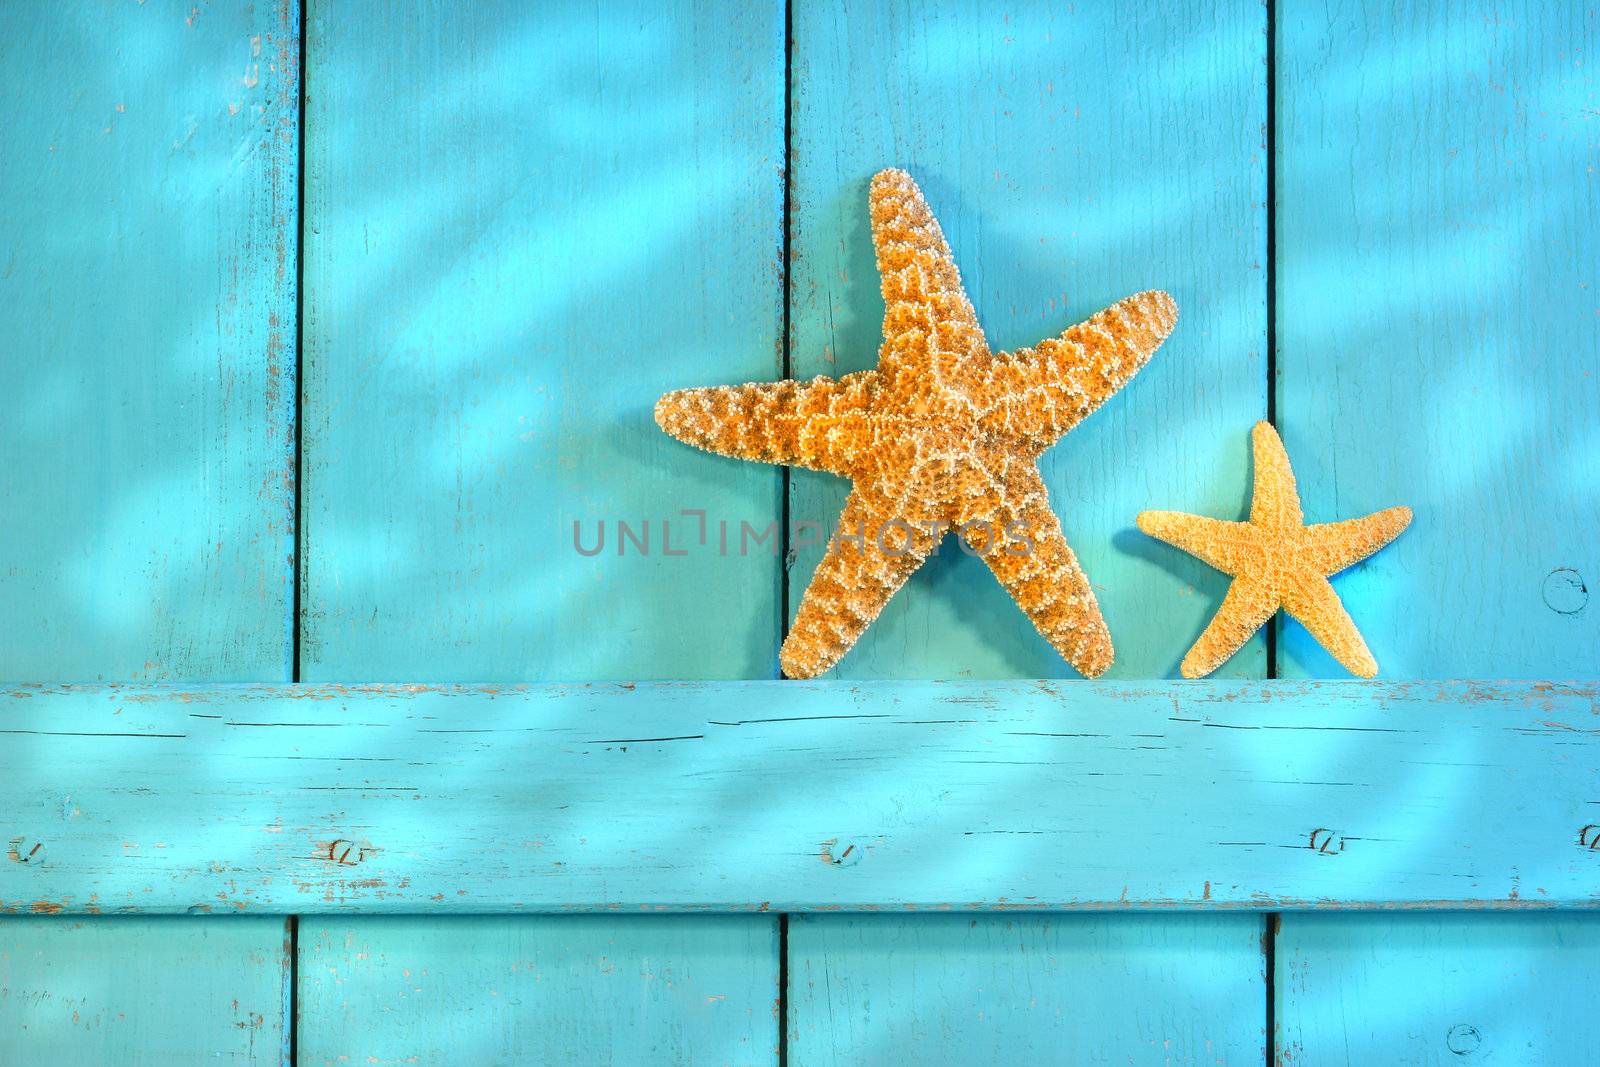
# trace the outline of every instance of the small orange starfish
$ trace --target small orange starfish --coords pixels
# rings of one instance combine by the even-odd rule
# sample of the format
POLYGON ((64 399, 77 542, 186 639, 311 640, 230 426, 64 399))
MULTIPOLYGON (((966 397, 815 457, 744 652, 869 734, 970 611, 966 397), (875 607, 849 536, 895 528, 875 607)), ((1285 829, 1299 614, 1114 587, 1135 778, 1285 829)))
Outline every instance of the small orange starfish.
POLYGON ((654 409, 658 425, 678 439, 722 455, 829 471, 853 482, 835 534, 802 599, 796 620, 779 654, 784 674, 813 678, 836 664, 947 531, 957 532, 979 553, 1046 639, 1085 676, 1099 676, 1113 661, 1111 640, 1092 591, 1050 508, 1036 458, 1125 384, 1169 334, 1178 314, 1169 295, 1153 291, 1127 298, 1053 339, 1010 353, 991 353, 937 222, 912 179, 901 170, 884 170, 873 178, 870 194, 872 229, 886 310, 878 369, 832 378, 682 390, 663 395, 654 409))
POLYGON ((1181 663, 1181 673, 1190 679, 1206 676, 1227 660, 1281 607, 1297 620, 1350 672, 1368 679, 1377 673, 1377 662, 1326 578, 1369 556, 1396 538, 1411 523, 1411 508, 1393 507, 1362 518, 1305 526, 1293 471, 1278 433, 1264 420, 1253 427, 1254 489, 1249 522, 1233 522, 1175 512, 1145 511, 1136 516, 1140 530, 1186 551, 1234 578, 1219 610, 1181 663))

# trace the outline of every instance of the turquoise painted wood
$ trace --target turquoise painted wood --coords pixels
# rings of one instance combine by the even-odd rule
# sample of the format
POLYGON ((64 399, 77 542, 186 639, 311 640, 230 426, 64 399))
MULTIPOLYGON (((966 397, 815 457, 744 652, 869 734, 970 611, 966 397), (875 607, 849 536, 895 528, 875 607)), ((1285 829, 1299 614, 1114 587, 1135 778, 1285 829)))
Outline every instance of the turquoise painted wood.
MULTIPOLYGON (((1047 453, 1042 468, 1064 527, 1095 587, 1118 650, 1112 677, 1168 677, 1226 588, 1224 578, 1151 543, 1131 527, 1137 510, 1154 506, 1232 509, 1240 498, 1244 466, 1225 435, 1265 413, 1265 10, 1259 3, 970 6, 890 1, 793 5, 791 364, 796 376, 843 373, 875 365, 883 314, 866 215, 866 182, 881 166, 910 168, 940 220, 991 344, 998 350, 1036 343, 1141 288, 1168 288, 1181 306, 1179 330, 1122 393, 1047 453)), ((1072 1048, 1125 1049, 1132 1038, 1118 1020, 1085 1014, 1049 1026, 983 998, 990 1026, 975 1026, 973 988, 1024 989, 1036 974, 1025 946, 1053 939, 1047 921, 1017 919, 1016 930, 983 925, 984 959, 948 958, 908 998, 906 987, 877 980, 876 1001, 825 999, 833 1047, 804 1062, 881 1062, 884 1020, 929 1062, 1011 1062, 1055 1039, 1072 1048)), ((951 541, 910 580, 834 673, 838 678, 1048 677, 1072 674, 984 567, 951 541)), ((947 867, 979 877, 1037 863, 1075 838, 1044 829, 1023 797, 1055 774, 1044 749, 996 755, 985 737, 969 759, 1017 759, 993 785, 997 821, 980 838, 950 841, 954 863, 920 847, 952 819, 943 809, 923 812, 918 869, 947 867)), ((825 960, 831 926, 824 920, 791 929, 791 975, 826 967, 835 989, 876 982, 871 952, 825 960)), ((790 515, 831 530, 847 487, 839 479, 795 471, 790 515)), ((1257 918, 1231 918, 1233 962, 1264 999, 1257 918)), ((919 941, 924 920, 889 918, 840 926, 870 947, 919 941)), ((1176 999, 1162 1018, 1181 1030, 1231 1044, 1203 998, 1176 999)), ((943 775, 970 814, 987 801, 962 768, 933 770, 923 782, 935 798, 943 775)), ((798 545, 789 585, 792 614, 822 550, 798 545)), ((1229 675, 1264 674, 1264 642, 1256 639, 1229 665, 1229 675)), ((790 1030, 816 1032, 820 1007, 794 992, 790 1030)), ((901 774, 923 766, 919 738, 887 757, 901 774)), ((894 856, 919 820, 896 816, 882 851, 894 856)), ((1189 900, 1203 896, 1204 877, 1166 890, 1189 900)), ((1067 989, 1093 981, 1073 963, 1059 977, 1067 989)), ((1143 937, 1165 939, 1168 919, 1145 919, 1143 937)), ((938 899, 991 897, 966 886, 938 899)), ((1132 963, 1128 984, 1154 980, 1132 963)), ((1146 865, 1136 844, 1122 865, 1146 865)), ((1053 721, 1039 730, 1080 730, 1053 721)))
POLYGON ((1553 1067, 1592 1062, 1600 1033, 1592 993, 1600 984, 1600 925, 1592 914, 1545 916, 1483 914, 1358 916, 1325 914, 1287 918, 1277 942, 1277 1063, 1302 1067, 1356 1063, 1399 1063, 1425 1065, 1500 1063, 1553 1067))
POLYGON ((124 917, 92 920, 24 918, 0 922, 0 1063, 153 1067, 224 1062, 259 1067, 289 1064, 289 958, 283 920, 261 917, 204 920, 124 917))
MULTIPOLYGON (((1226 590, 1226 578, 1153 543, 1133 529, 1134 514, 1149 506, 1232 513, 1245 497, 1247 464, 1233 437, 1265 413, 1265 8, 1252 0, 1212 4, 1024 4, 998 8, 886 0, 795 4, 793 49, 792 364, 796 377, 843 373, 875 366, 883 314, 868 225, 866 186, 875 170, 903 165, 916 177, 938 216, 993 348, 1012 349, 1056 334, 1122 297, 1146 288, 1167 288, 1181 307, 1179 328, 1132 383, 1045 455, 1043 469, 1055 509, 1096 590, 1117 647, 1113 678, 1175 677, 1178 661, 1226 590)), ((950 540, 914 577, 835 671, 834 677, 1057 677, 1073 673, 999 587, 986 567, 950 540)), ((847 484, 841 479, 796 470, 790 516, 833 529, 847 484)), ((791 576, 791 613, 821 554, 821 547, 800 547, 791 576)), ((1257 639, 1230 664, 1228 674, 1264 675, 1264 644, 1257 639)))
MULTIPOLYGON (((1599 517, 1600 331, 1594 269, 1600 257, 1592 111, 1600 88, 1593 66, 1600 28, 1595 11, 1572 5, 1502 4, 1489 19, 1443 3, 1294 4, 1279 14, 1278 169, 1279 420, 1312 518, 1333 518, 1400 501, 1414 506, 1418 519, 1401 541, 1335 583, 1389 676, 1595 676, 1600 617, 1586 601, 1598 567, 1591 532, 1599 517)), ((1278 939, 1279 1059, 1286 1063, 1575 1063, 1593 1060, 1595 1028, 1581 992, 1595 984, 1597 917, 1428 916, 1375 918, 1285 915, 1278 939)), ((1331 675, 1339 670, 1295 623, 1283 625, 1280 668, 1287 675, 1331 675)), ((1443 830, 1477 849, 1476 828, 1458 822, 1443 830)), ((1552 748, 1545 764, 1560 764, 1567 753, 1552 748)))
MULTIPOLYGON (((1443 2, 1289 4, 1280 20, 1278 206, 1279 422, 1312 519, 1353 515, 1398 502, 1412 505, 1418 517, 1402 540, 1339 580, 1337 587, 1389 677, 1594 677, 1600 651, 1600 605, 1590 605, 1588 590, 1600 577, 1594 530, 1600 523, 1600 188, 1596 184, 1594 101, 1600 97, 1600 14, 1591 6, 1509 2, 1488 19, 1443 2)), ((1297 624, 1283 627, 1283 674, 1337 677, 1338 669, 1297 624)))
POLYGON ((288 680, 293 550, 294 339, 297 155, 297 8, 287 1, 190 10, 173 5, 7 4, 0 8, 0 193, 6 205, 0 251, 0 308, 4 315, 5 418, 0 419, 0 496, 6 523, 0 566, 0 677, 81 681, 128 679, 288 680))
POLYGON ((380 33, 363 5, 322 4, 309 21, 306 188, 303 677, 312 680, 580 680, 627 677, 771 677, 775 666, 779 584, 773 549, 719 554, 718 522, 764 530, 779 515, 778 469, 699 454, 663 435, 652 421, 653 401, 667 388, 775 376, 781 368, 782 11, 730 1, 707 4, 606 4, 603 11, 566 5, 429 2, 384 17, 380 33), (703 545, 686 509, 705 512, 710 531, 703 545))
POLYGON ((796 1066, 907 1063, 936 1067, 977 1064, 1060 1063, 1260 1063, 1264 1049, 1263 964, 1258 931, 1233 916, 1057 916, 941 915, 892 924, 870 916, 833 917, 797 916, 790 925, 790 941, 808 946, 791 965, 789 1063, 796 1066))
MULTIPOLYGON (((1390 677, 1592 677, 1596 390, 1593 11, 1520 2, 1479 13, 1419 2, 1278 6, 1278 265, 1263 256, 1264 9, 1247 5, 953 13, 925 5, 794 5, 792 159, 783 158, 782 10, 697 5, 688 13, 425 4, 398 18, 325 3, 310 30, 304 659, 307 678, 471 680, 768 677, 784 613, 774 556, 664 553, 662 524, 689 508, 761 530, 782 508, 777 472, 693 453, 655 433, 648 402, 665 387, 776 376, 781 365, 782 171, 792 175, 792 366, 801 375, 870 365, 881 311, 865 236, 864 181, 881 164, 910 165, 939 211, 996 345, 1026 344, 1145 284, 1173 288, 1185 310, 1179 332, 1131 388, 1052 452, 1046 476, 1117 635, 1123 678, 1167 676, 1220 597, 1224 579, 1128 529, 1141 506, 1243 512, 1246 426, 1263 410, 1264 268, 1279 276, 1277 413, 1315 519, 1411 502, 1419 523, 1398 546, 1338 582, 1390 677), (598 558, 571 550, 572 522, 610 535, 598 558), (619 518, 651 546, 617 558, 619 518)), ((757 1062, 775 1057, 776 923, 764 916, 443 918, 493 908, 1326 907, 1541 908, 1599 903, 1594 687, 1464 682, 1305 688, 1142 686, 514 690, 16 689, 0 706, 11 781, 0 782, 0 905, 11 911, 429 910, 433 917, 317 921, 302 958, 302 1057, 515 1058, 757 1062), (559 968, 551 991, 526 974, 543 960, 559 968)), ((289 677, 293 536, 296 10, 291 4, 174 5, 68 4, 0 10, 0 190, 9 206, 0 269, 13 405, 0 423, 2 678, 274 681, 289 677)), ((807 916, 791 925, 790 1058, 844 1062, 914 1049, 922 1060, 1259 1057, 1264 989, 1254 916, 807 916)), ((1286 916, 1277 939, 1278 1055, 1284 1062, 1585 1062, 1596 925, 1585 915, 1286 916)), ((282 919, 81 920, 0 919, 0 1062, 277 1062, 287 1054, 282 919)), ((901 595, 839 676, 1066 674, 980 566, 951 548, 901 595)), ((1279 631, 1283 674, 1338 673, 1292 622, 1279 631)), ((797 473, 788 507, 827 526, 841 487, 797 473)), ((1228 666, 1247 678, 1267 667, 1259 639, 1228 666)), ((801 548, 789 582, 796 602, 817 552, 801 548)))
POLYGON ((304 1067, 372 1062, 431 1065, 488 1064, 771 1064, 776 1056, 776 927, 737 916, 652 916, 617 920, 601 916, 438 918, 409 917, 350 923, 309 918, 301 928, 300 1005, 303 1022, 297 1060, 304 1067))
MULTIPOLYGON (((291 657, 298 61, 298 6, 289 2, 211 5, 0 4, 0 199, 0 306, 6 322, 0 357, 8 394, 0 428, 0 619, 0 679, 289 680, 291 657)), ((287 1049, 287 971, 282 918, 244 920, 0 920, 0 1064, 282 1063, 287 1049)), ((23 875, 50 865, 49 839, 84 815, 76 776, 18 826, 19 806, 0 806, 0 866, 23 875)), ((27 746, 8 736, 0 744, 8 768, 29 757, 27 746)))
POLYGON ((41 837, 44 863, 0 863, 0 905, 8 909, 440 912, 697 909, 765 911, 960 908, 1560 907, 1600 905, 1600 698, 1593 683, 1109 683, 1026 682, 692 683, 427 687, 10 688, 0 695, 0 728, 15 755, 0 800, 18 831, 41 837), (69 792, 80 814, 62 821, 59 807, 69 792))
MULTIPOLYGON (((781 7, 728 3, 564 5, 422 3, 375 26, 362 5, 317 5, 308 26, 305 512, 301 675, 308 679, 561 680, 772 677, 779 631, 777 536, 753 552, 719 552, 721 523, 763 531, 780 515, 779 471, 700 454, 665 437, 652 422, 653 400, 671 387, 780 376, 784 38, 781 7)), ((310 1062, 356 1052, 426 1062, 545 1062, 612 1057, 618 1062, 771 1062, 776 1055, 777 918, 746 915, 709 928, 704 918, 639 926, 630 918, 569 925, 352 922, 321 927, 305 984, 301 1039, 310 1062), (450 978, 434 1002, 411 993, 396 961, 431 951, 450 978), (563 960, 538 989, 511 995, 530 952, 563 960), (471 1027, 441 1025, 435 1011, 460 1012, 471 1027), (337 987, 315 982, 322 965, 343 975, 337 987), (448 963, 463 937, 472 956, 448 963)), ((330 845, 340 883, 377 879, 401 910, 451 911, 496 884, 494 853, 528 851, 562 822, 521 815, 502 842, 434 839, 441 859, 483 869, 413 901, 402 882, 373 872, 402 845, 378 824, 349 824, 355 847, 330 845)), ((295 907, 331 909, 344 889, 299 894, 295 907)), ((346 809, 365 789, 340 777, 332 793, 346 809)), ((463 771, 502 750, 493 743, 464 752, 463 771)), ((376 752, 347 767, 380 769, 376 752)))

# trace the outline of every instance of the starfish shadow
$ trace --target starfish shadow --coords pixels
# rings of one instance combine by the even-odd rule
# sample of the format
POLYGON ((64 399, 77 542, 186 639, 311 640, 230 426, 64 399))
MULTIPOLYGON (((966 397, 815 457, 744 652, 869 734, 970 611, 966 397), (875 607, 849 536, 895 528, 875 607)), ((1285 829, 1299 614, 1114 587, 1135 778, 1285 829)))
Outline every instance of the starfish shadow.
MULTIPOLYGON (((1171 577, 1191 587, 1205 601, 1205 610, 1199 626, 1183 636, 1183 642, 1176 655, 1165 668, 1165 678, 1178 678, 1182 657, 1220 607, 1232 579, 1227 575, 1144 533, 1133 525, 1117 530, 1112 539, 1112 547, 1119 552, 1164 571, 1171 577)), ((1251 504, 1254 471, 1253 466, 1239 487, 1240 505, 1233 513, 1241 518, 1248 516, 1251 504)), ((1172 504, 1160 502, 1152 504, 1152 510, 1182 510, 1181 502, 1172 504)), ((1268 621, 1267 626, 1278 626, 1277 619, 1268 621)))

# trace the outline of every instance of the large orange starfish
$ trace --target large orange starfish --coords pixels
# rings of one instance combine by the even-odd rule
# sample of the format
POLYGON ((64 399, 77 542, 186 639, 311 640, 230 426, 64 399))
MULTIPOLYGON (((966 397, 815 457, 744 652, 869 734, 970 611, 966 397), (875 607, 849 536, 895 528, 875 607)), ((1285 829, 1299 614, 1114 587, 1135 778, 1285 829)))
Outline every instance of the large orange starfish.
POLYGON ((1203 677, 1231 657, 1281 606, 1296 619, 1350 672, 1369 679, 1377 673, 1376 661, 1327 578, 1380 550, 1404 530, 1413 517, 1410 507, 1394 507, 1356 519, 1306 526, 1288 455, 1275 429, 1264 420, 1253 427, 1254 485, 1249 522, 1233 522, 1175 512, 1147 511, 1136 516, 1140 530, 1186 551, 1234 578, 1218 611, 1181 663, 1180 672, 1187 678, 1203 677))
POLYGON ((958 532, 982 557, 1047 640, 1085 676, 1098 676, 1111 664, 1114 650, 1094 595, 1050 507, 1036 458, 1125 384, 1171 332, 1178 311, 1168 294, 1152 291, 1129 297, 1051 340, 1010 353, 991 353, 937 222, 910 176, 898 169, 876 174, 870 192, 872 230, 886 311, 878 368, 841 377, 682 390, 663 395, 654 409, 658 425, 680 440, 722 455, 828 471, 853 481, 836 532, 805 593, 779 657, 789 677, 813 677, 833 667, 948 531, 958 532))

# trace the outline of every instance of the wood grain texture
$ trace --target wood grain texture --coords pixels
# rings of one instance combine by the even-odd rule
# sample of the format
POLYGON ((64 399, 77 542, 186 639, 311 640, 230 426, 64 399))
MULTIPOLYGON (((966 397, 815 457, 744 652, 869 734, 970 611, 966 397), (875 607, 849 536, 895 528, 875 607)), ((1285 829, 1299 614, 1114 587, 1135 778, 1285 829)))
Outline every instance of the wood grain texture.
MULTIPOLYGON (((1600 95, 1600 12, 1591 5, 1503 4, 1493 17, 1450 2, 1291 4, 1279 20, 1278 296, 1280 429, 1296 467, 1309 518, 1320 521, 1409 503, 1417 518, 1407 537, 1334 583, 1389 677, 1590 677, 1600 650, 1600 605, 1587 603, 1600 569, 1593 532, 1600 523, 1600 210, 1594 107, 1600 95)), ((1336 676, 1338 668, 1297 624, 1283 626, 1282 675, 1336 676)))
MULTIPOLYGON (((1265 413, 1265 10, 1257 3, 978 6, 878 0, 793 5, 790 362, 795 377, 856 371, 876 364, 883 310, 866 217, 867 180, 882 166, 905 167, 921 186, 942 227, 991 347, 998 352, 1038 343, 1140 289, 1167 289, 1181 309, 1176 331, 1126 388, 1044 455, 1041 465, 1053 508, 1100 604, 1117 654, 1108 677, 1169 677, 1225 592, 1227 578, 1137 533, 1133 516, 1150 506, 1232 513, 1248 499, 1248 467, 1229 439, 1265 413)), ((875 774, 843 778, 837 788, 867 809, 896 798, 857 833, 828 832, 866 858, 843 872, 852 878, 903 855, 913 898, 948 902, 1009 895, 997 886, 1032 868, 1086 862, 1076 829, 1061 836, 1041 813, 1102 808, 1110 794, 1062 796, 1059 755, 1075 763, 1066 776, 1092 788, 1107 783, 1104 751, 1083 759, 1048 747, 1094 740, 1035 738, 1021 748, 953 724, 900 727, 875 774), (948 763, 905 792, 946 730, 953 746, 948 763)), ((815 923, 791 927, 791 974, 825 965, 836 988, 874 986, 873 1002, 796 998, 793 1024, 814 1034, 805 1062, 881 1062, 884 1021, 931 1062, 957 1062, 963 1049, 1015 1052, 1043 1047, 1048 1025, 990 1002, 991 1026, 973 1024, 973 987, 1025 988, 1037 969, 1026 948, 1055 938, 1044 919, 1017 919, 979 961, 950 960, 909 999, 904 984, 879 982, 884 960, 823 958, 815 923), (819 1056, 817 1011, 827 1007, 834 1047, 819 1056)), ((837 678, 990 678, 1075 676, 983 565, 947 538, 831 675, 837 678)), ((790 516, 830 532, 847 488, 838 478, 795 471, 790 516)), ((884 918, 852 927, 866 944, 915 943, 927 934, 921 918, 884 918)), ((1255 974, 1255 1004, 1262 1001, 1258 919, 1233 916, 1237 966, 1255 974)), ((822 552, 799 533, 790 576, 791 616, 822 552)), ((1114 1022, 1077 1020, 1078 1048, 1127 1049, 1114 1022)), ((1165 1017, 1187 1033, 1208 1032, 1206 1001, 1173 1001, 1165 1017)), ((1264 642, 1256 638, 1224 671, 1245 678, 1265 673, 1264 642)), ((1024 732, 1099 732, 1068 713, 1016 728, 1024 732)), ((1148 870, 1140 831, 1128 831, 1116 869, 1148 870)), ((976 708, 900 712, 903 719, 970 719, 976 708)), ((1161 890, 1195 901, 1206 896, 1205 876, 1161 890)), ((1004 685, 972 696, 1004 709, 1018 690, 1004 685)), ((1115 904, 1123 874, 1105 870, 1113 884, 1087 894, 1115 904)), ((1165 919, 1147 919, 1141 935, 1159 941, 1170 932, 1165 919)), ((1059 977, 1071 989, 1092 980, 1072 963, 1059 977)), ((817 764, 825 780, 867 766, 817 764)), ((1168 741, 1123 738, 1130 751, 1168 741)))
POLYGON ((778 471, 695 453, 658 430, 650 406, 667 388, 776 376, 781 364, 782 9, 728 1, 661 10, 656 4, 558 5, 423 3, 384 19, 381 34, 363 5, 327 5, 313 11, 308 40, 303 676, 308 679, 491 680, 774 676, 778 632, 776 537, 740 555, 740 522, 762 531, 779 516, 778 471), (574 548, 574 523, 591 549, 604 523, 604 550, 591 558, 574 548), (717 522, 733 526, 736 548, 719 555, 717 522), (704 542, 684 509, 703 509, 712 528, 704 542), (619 536, 624 521, 646 551, 619 536))
MULTIPOLYGON (((308 31, 305 512, 302 676, 309 679, 582 680, 627 677, 773 677, 779 635, 778 471, 704 455, 666 437, 650 417, 654 399, 669 388, 780 376, 782 308, 783 8, 721 1, 671 4, 418 3, 375 24, 367 5, 316 5, 308 31), (739 549, 744 523, 767 541, 739 549), (732 549, 720 551, 721 523, 733 527, 732 549)), ((451 919, 323 924, 303 964, 302 1063, 372 1055, 397 1062, 771 1062, 776 1052, 777 919, 767 915, 645 923, 634 916, 572 924, 521 921, 467 924, 451 919)), ((420 809, 413 827, 459 876, 419 897, 377 871, 387 835, 376 823, 332 831, 318 861, 344 881, 399 891, 393 911, 458 912, 501 881, 500 851, 533 854, 566 817, 542 817, 483 795, 482 760, 523 759, 510 735, 436 733, 431 742, 476 738, 451 776, 510 818, 499 840, 456 838, 420 809)), ((378 751, 328 759, 298 744, 297 786, 346 810, 367 787, 321 771, 401 769, 378 751)), ((474 729, 449 711, 428 730, 474 729)), ((330 907, 314 890, 293 907, 330 907)), ((402 797, 408 781, 377 787, 402 797)))
POLYGON ((821 909, 1362 906, 1549 907, 1600 904, 1600 698, 1593 684, 1509 683, 682 683, 507 687, 18 688, 0 698, 0 724, 14 757, 0 796, 14 833, 40 836, 42 863, 0 862, 0 906, 13 910, 417 911, 715 909, 821 909))
POLYGON ((12 918, 0 923, 0 1062, 8 1064, 51 1064, 60 1067, 183 1067, 222 1062, 263 1067, 288 1065, 288 957, 282 920, 263 917, 206 920, 124 917, 87 920, 12 918))
POLYGON ((1235 916, 1050 916, 942 915, 892 922, 869 916, 798 916, 790 924, 790 945, 804 945, 790 966, 789 1063, 795 1067, 895 1063, 926 1065, 1133 1063, 1258 1064, 1263 1057, 1262 959, 1257 929, 1235 916), (931 1017, 930 1004, 944 1009, 931 1017))
MULTIPOLYGON (((1181 308, 1176 332, 1130 385, 1045 455, 1042 465, 1054 508, 1100 600, 1118 655, 1109 677, 1168 677, 1225 592, 1227 578, 1152 542, 1132 528, 1135 513, 1151 506, 1234 514, 1248 498, 1247 464, 1234 439, 1265 412, 1264 9, 1244 0, 1219 5, 1012 5, 1002 10, 885 0, 795 5, 793 34, 791 363, 796 378, 861 370, 876 364, 883 310, 868 231, 867 181, 882 166, 904 166, 920 184, 943 228, 990 344, 997 352, 1033 344, 1144 288, 1167 289, 1181 308)), ((838 677, 1046 677, 1074 675, 977 559, 950 542, 912 579, 834 673, 838 677)), ((790 515, 832 531, 847 486, 828 475, 795 472, 790 515)), ((789 586, 796 602, 822 553, 804 532, 789 586)), ((1232 675, 1264 674, 1264 645, 1258 639, 1229 666, 1232 675)))
MULTIPOLYGON (((1280 7, 1278 63, 1278 418, 1312 520, 1332 519, 1403 502, 1417 512, 1411 531, 1334 584, 1389 677, 1594 677, 1600 624, 1587 592, 1599 570, 1592 533, 1600 516, 1600 303, 1595 295, 1600 209, 1593 111, 1600 88, 1593 66, 1600 20, 1592 7, 1517 2, 1479 13, 1454 3, 1303 4, 1280 7)), ((1594 1015, 1572 998, 1594 983, 1600 927, 1593 916, 1340 918, 1286 914, 1278 936, 1279 1059, 1286 1063, 1576 1063, 1593 1059, 1594 1015)), ((1297 623, 1282 623, 1279 668, 1285 676, 1335 676, 1340 670, 1297 623)), ((1454 822, 1440 830, 1463 842, 1462 870, 1478 858, 1477 826, 1454 822)), ((1547 753, 1529 788, 1566 760, 1565 750, 1547 753)))
POLYGON ((776 927, 741 916, 636 916, 622 920, 599 916, 437 918, 403 917, 348 923, 309 920, 302 926, 300 980, 303 1029, 297 1061, 305 1067, 350 1063, 465 1064, 772 1064, 776 1057, 776 927))
POLYGON ((298 17, 296 4, 283 1, 197 10, 175 5, 7 4, 0 8, 0 193, 6 204, 0 271, 6 416, 0 423, 0 617, 5 618, 0 677, 61 680, 140 679, 288 680, 289 606, 292 585, 298 17))
POLYGON ((1498 1063, 1549 1067, 1591 1062, 1600 1036, 1600 1021, 1593 1010, 1593 990, 1600 985, 1600 926, 1593 915, 1350 915, 1287 916, 1277 942, 1278 990, 1277 1063, 1302 1067, 1338 1064, 1397 1063, 1424 1065, 1498 1063))
MULTIPOLYGON (((298 178, 298 4, 284 0, 258 4, 0 4, 0 160, 0 306, 6 319, 0 359, 8 393, 0 431, 0 615, 0 678, 286 680, 290 677, 294 470, 296 189, 298 178)), ((279 1064, 287 1052, 287 974, 283 919, 52 921, 13 917, 0 921, 0 1062, 11 1064, 279 1064)), ((49 864, 48 839, 83 816, 76 773, 63 765, 64 787, 19 824, 19 806, 0 806, 0 866, 23 875, 49 864)), ((31 757, 26 744, 0 737, 8 766, 31 757)), ((128 795, 130 819, 161 833, 128 795)))

